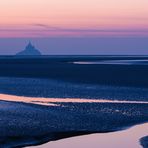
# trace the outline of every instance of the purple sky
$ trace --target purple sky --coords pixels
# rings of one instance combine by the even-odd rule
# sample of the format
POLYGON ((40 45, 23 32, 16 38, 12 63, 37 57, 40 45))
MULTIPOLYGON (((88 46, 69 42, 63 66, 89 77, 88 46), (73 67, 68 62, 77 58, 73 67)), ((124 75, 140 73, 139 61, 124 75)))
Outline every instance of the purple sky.
POLYGON ((71 54, 69 55, 78 54, 96 55, 99 54, 134 54, 143 55, 148 54, 148 0, 111 0, 107 1, 103 0, 2 0, 0 3, 0 55, 13 55, 17 52, 24 49, 30 39, 36 47, 44 54, 61 54, 71 54))
POLYGON ((122 55, 148 55, 148 37, 128 37, 130 38, 124 37, 119 37, 121 38, 113 37, 115 38, 107 37, 90 37, 92 38, 86 37, 80 37, 82 38, 75 37, 71 38, 67 37, 61 38, 63 37, 55 38, 0 38, 0 55, 13 55, 22 50, 25 48, 26 44, 28 44, 29 40, 34 44, 36 48, 40 50, 42 54, 49 55, 78 55, 76 54, 83 55, 98 55, 103 54, 103 55, 108 54, 115 55, 113 54, 122 55))

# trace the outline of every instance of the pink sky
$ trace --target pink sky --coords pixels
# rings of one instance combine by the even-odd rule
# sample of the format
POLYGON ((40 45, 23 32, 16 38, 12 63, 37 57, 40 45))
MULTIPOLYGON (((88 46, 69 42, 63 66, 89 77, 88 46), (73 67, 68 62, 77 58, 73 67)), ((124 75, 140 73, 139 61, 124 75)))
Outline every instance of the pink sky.
POLYGON ((51 0, 4 0, 0 2, 0 37, 41 37, 64 36, 125 36, 148 36, 148 0, 110 0, 108 1, 102 0, 51 0))

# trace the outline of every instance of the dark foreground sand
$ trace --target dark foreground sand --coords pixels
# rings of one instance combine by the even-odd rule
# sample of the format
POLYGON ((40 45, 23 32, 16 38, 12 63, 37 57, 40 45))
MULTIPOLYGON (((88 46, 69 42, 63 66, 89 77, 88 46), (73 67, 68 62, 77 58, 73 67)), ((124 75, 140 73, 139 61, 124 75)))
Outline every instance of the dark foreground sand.
POLYGON ((145 112, 148 111, 148 104, 122 104, 114 103, 116 104, 108 103, 64 103, 58 104, 61 106, 42 106, 38 105, 21 103, 7 102, 1 101, 0 104, 0 138, 1 147, 6 148, 11 147, 18 147, 34 145, 67 137, 92 133, 109 132, 119 130, 136 124, 143 123, 148 121, 148 114, 145 112))

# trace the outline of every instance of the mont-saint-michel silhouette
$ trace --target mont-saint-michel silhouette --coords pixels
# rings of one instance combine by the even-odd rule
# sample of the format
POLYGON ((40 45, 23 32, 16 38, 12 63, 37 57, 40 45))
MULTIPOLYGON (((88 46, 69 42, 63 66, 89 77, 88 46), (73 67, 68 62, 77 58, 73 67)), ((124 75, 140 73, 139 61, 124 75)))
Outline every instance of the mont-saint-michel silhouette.
POLYGON ((32 56, 37 55, 41 55, 41 53, 37 48, 36 50, 35 45, 34 47, 30 41, 29 42, 27 46, 26 46, 24 50, 17 53, 16 55, 21 56, 21 55, 24 56, 30 56, 31 55, 32 56))

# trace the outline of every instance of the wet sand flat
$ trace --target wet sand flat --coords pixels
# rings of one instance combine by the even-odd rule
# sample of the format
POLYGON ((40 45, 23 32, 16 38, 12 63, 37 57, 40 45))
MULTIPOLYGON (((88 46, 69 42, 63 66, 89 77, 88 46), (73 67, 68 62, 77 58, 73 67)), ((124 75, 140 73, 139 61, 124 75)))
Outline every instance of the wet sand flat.
MULTIPOLYGON (((75 57, 54 57, 44 56, 42 57, 32 57, 28 58, 24 57, 6 57, 0 58, 0 121, 0 146, 6 148, 34 146, 49 142, 49 144, 57 145, 51 141, 63 142, 68 140, 70 143, 70 139, 66 139, 61 141, 57 141, 58 140, 75 136, 85 135, 89 136, 77 137, 81 140, 79 144, 82 144, 82 140, 86 138, 90 139, 94 136, 94 141, 99 135, 111 135, 115 133, 109 133, 117 131, 118 135, 127 131, 119 131, 138 124, 146 123, 148 120, 148 67, 146 57, 97 57, 75 57), (102 61, 107 60, 107 62, 115 60, 117 64, 112 63, 110 64, 75 64, 74 61, 98 61, 103 62, 102 61), (125 60, 130 60, 131 64, 120 64, 117 60, 124 60, 126 62, 125 60), (139 65, 136 60, 142 60, 139 65), (89 134, 94 134, 96 135, 87 135, 89 134), (131 61, 131 59, 136 61, 131 61)), ((143 134, 135 139, 139 139, 148 134, 143 134)), ((132 144, 139 144, 136 142, 132 142, 132 144)), ((131 134, 128 132, 127 137, 131 134)), ((123 137, 125 141, 127 139, 123 137)))
POLYGON ((17 146, 21 147, 24 146, 36 145, 50 141, 54 141, 56 140, 74 136, 79 135, 84 135, 90 133, 102 133, 110 132, 118 130, 141 123, 146 122, 148 118, 148 114, 144 111, 148 110, 148 104, 114 103, 72 103, 74 102, 68 103, 58 103, 58 106, 48 106, 38 105, 27 103, 22 103, 2 101, 0 103, 0 120, 1 118, 0 127, 0 134, 1 132, 0 141, 2 147, 13 147, 17 146))
POLYGON ((0 76, 17 77, 22 77, 43 78, 47 78, 66 81, 78 83, 97 84, 110 85, 123 86, 144 87, 148 87, 148 76, 147 78, 148 72, 148 66, 147 62, 147 58, 146 56, 136 57, 125 56, 121 57, 115 56, 116 57, 110 56, 107 57, 103 56, 72 56, 74 57, 66 56, 44 56, 40 57, 32 57, 28 58, 22 57, 1 57, 0 60, 0 76), (80 61, 100 61, 123 60, 121 61, 128 60, 132 60, 130 59, 138 60, 137 59, 141 60, 145 60, 145 62, 141 62, 144 64, 137 64, 133 61, 131 65, 123 64, 121 65, 116 63, 116 64, 80 64, 73 64, 73 62, 80 61))

